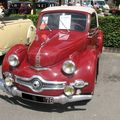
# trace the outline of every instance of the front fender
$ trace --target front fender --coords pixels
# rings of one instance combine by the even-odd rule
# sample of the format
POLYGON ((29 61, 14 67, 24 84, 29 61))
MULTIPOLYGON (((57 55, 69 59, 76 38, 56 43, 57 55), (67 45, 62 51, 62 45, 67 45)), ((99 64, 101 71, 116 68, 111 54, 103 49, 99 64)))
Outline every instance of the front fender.
POLYGON ((9 71, 11 68, 8 62, 8 59, 9 55, 14 54, 15 54, 20 58, 18 59, 23 60, 24 59, 26 54, 27 54, 27 48, 29 47, 22 44, 18 44, 14 46, 8 51, 3 60, 2 67, 2 72, 7 71, 9 71))
POLYGON ((97 68, 97 60, 98 62, 97 51, 94 49, 89 49, 87 50, 86 50, 82 56, 81 55, 79 62, 78 60, 77 69, 75 73, 76 77, 76 78, 80 78, 88 82, 89 83, 89 87, 84 88, 88 90, 85 91, 93 91, 94 89, 95 82, 96 78, 97 68))

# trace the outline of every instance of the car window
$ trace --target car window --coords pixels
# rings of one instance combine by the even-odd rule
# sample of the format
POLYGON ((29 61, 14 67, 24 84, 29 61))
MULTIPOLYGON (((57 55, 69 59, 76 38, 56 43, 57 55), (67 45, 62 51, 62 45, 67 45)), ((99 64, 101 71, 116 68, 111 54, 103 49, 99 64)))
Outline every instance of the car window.
POLYGON ((90 29, 94 29, 97 28, 97 21, 96 14, 94 12, 91 16, 91 18, 90 29))
POLYGON ((50 30, 57 29, 65 29, 74 30, 81 31, 85 31, 86 25, 86 18, 87 18, 85 14, 81 13, 68 13, 70 12, 65 13, 61 12, 63 13, 52 13, 44 14, 40 22, 40 28, 41 30, 52 29, 50 30))

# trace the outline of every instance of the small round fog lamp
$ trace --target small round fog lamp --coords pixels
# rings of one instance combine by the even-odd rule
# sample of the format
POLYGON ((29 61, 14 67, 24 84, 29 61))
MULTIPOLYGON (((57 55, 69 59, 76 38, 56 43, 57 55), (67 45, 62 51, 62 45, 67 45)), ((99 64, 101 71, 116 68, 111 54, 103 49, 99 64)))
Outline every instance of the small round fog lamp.
POLYGON ((11 86, 13 85, 13 80, 14 82, 13 78, 7 77, 5 79, 5 85, 10 87, 11 86))
POLYGON ((73 86, 67 86, 64 88, 64 92, 66 96, 72 96, 75 92, 75 90, 73 86))

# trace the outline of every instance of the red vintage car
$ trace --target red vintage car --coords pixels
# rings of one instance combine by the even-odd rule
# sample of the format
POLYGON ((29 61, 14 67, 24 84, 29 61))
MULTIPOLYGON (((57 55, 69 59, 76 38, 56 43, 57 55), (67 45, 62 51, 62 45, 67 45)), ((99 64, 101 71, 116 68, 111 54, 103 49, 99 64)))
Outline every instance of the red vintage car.
POLYGON ((98 72, 99 58, 102 51, 102 47, 103 35, 102 31, 99 29, 98 18, 97 14, 95 10, 91 8, 76 6, 61 6, 57 7, 52 7, 42 10, 39 16, 36 33, 35 39, 30 46, 27 46, 22 44, 18 44, 11 48, 5 56, 3 61, 2 68, 3 79, 0 80, 0 88, 13 96, 18 96, 24 99, 37 102, 44 103, 52 104, 57 103, 63 104, 72 102, 83 101, 87 101, 91 100, 94 93, 94 89, 97 76, 98 72))

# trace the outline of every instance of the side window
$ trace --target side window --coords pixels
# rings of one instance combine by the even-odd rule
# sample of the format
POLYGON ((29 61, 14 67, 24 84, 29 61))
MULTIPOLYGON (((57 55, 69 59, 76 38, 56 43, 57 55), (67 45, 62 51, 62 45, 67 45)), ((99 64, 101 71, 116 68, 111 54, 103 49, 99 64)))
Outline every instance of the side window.
POLYGON ((92 30, 96 28, 97 28, 97 21, 96 14, 94 12, 91 16, 91 17, 90 30, 92 30))

